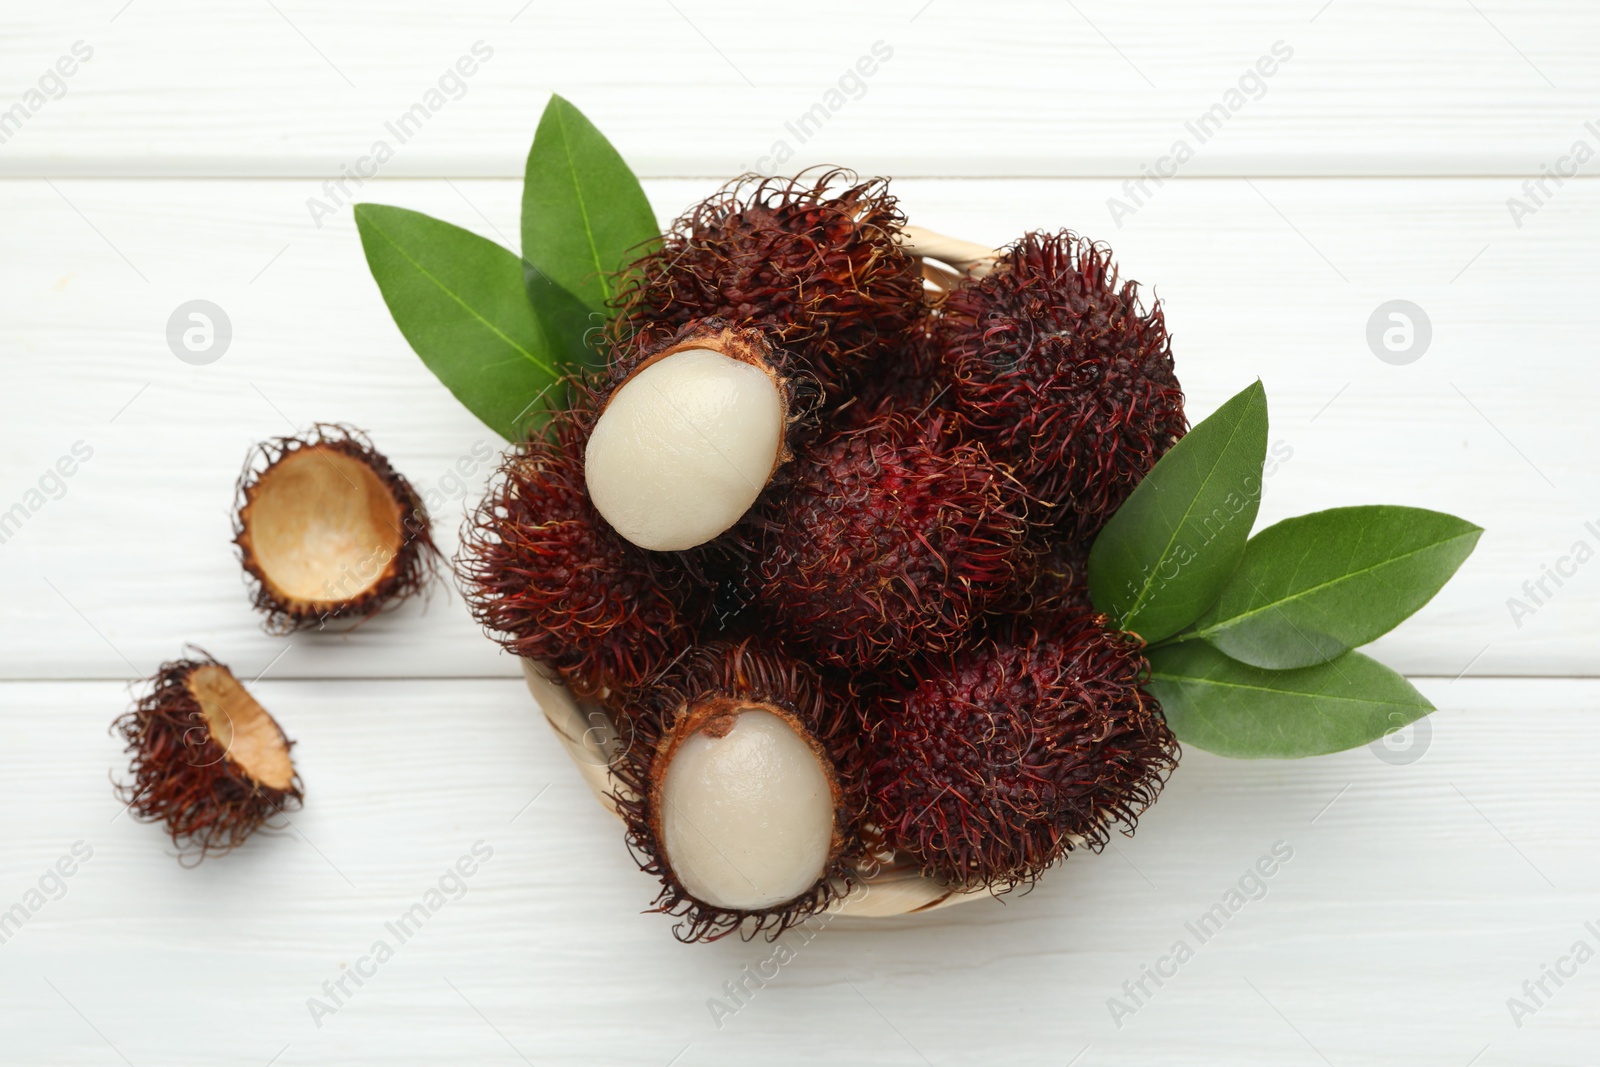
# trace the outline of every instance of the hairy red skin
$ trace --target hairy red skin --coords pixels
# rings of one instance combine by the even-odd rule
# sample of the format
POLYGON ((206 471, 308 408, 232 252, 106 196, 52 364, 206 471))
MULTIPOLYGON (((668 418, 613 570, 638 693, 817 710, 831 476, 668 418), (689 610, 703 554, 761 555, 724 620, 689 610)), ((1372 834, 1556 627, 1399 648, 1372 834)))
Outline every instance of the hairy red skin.
POLYGON ((679 917, 675 934, 683 942, 711 941, 736 933, 748 941, 760 932, 773 941, 785 930, 828 908, 856 885, 855 864, 865 851, 857 833, 863 806, 857 714, 849 701, 812 667, 767 644, 748 640, 705 644, 688 648, 647 686, 634 690, 618 709, 628 736, 611 769, 624 788, 613 796, 627 826, 627 844, 643 871, 661 880, 661 890, 651 910, 679 917), (689 895, 667 864, 657 834, 656 808, 666 757, 680 738, 675 730, 708 704, 736 707, 752 705, 773 709, 808 732, 818 752, 832 763, 835 787, 835 839, 830 863, 813 889, 784 904, 761 910, 732 910, 704 903, 689 895))
POLYGON ((792 350, 828 394, 839 395, 854 369, 899 343, 925 313, 919 261, 898 246, 895 239, 905 221, 883 178, 858 183, 851 172, 829 168, 786 179, 747 175, 735 180, 677 220, 661 248, 646 255, 626 270, 614 303, 618 313, 612 332, 625 350, 636 333, 669 333, 695 320, 714 316, 761 330, 776 347, 792 350))
POLYGON ((1082 611, 1041 625, 1021 619, 956 654, 927 664, 915 681, 884 698, 873 714, 868 759, 869 821, 880 827, 889 846, 921 862, 924 872, 955 886, 1001 892, 1033 882, 1074 847, 1103 848, 1114 822, 1130 834, 1140 813, 1154 800, 1180 752, 1155 700, 1139 687, 1148 670, 1136 638, 1104 627, 1104 618, 1082 611))
POLYGON ((1043 618, 1093 611, 1088 589, 1088 557, 1092 542, 1059 536, 1055 529, 1036 532, 1029 568, 998 609, 1003 613, 1043 618))
POLYGON ((974 438, 986 442, 1040 500, 1061 510, 1060 521, 1071 535, 1086 539, 1099 529, 1166 450, 1187 430, 1182 391, 1176 378, 1163 313, 1158 303, 1143 311, 1135 282, 1120 283, 1108 249, 1069 232, 1028 234, 1004 252, 992 274, 951 290, 933 324, 936 343, 950 369, 956 406, 974 438))
POLYGON ((547 664, 578 696, 609 699, 643 682, 692 642, 705 613, 704 597, 665 556, 643 552, 616 534, 590 504, 584 473, 584 448, 595 418, 596 397, 582 382, 571 382, 572 407, 554 414, 543 435, 531 438, 506 454, 483 501, 467 521, 456 569, 474 617, 510 652, 547 664))
POLYGON ((937 420, 920 424, 889 414, 821 443, 797 463, 792 483, 764 515, 751 581, 756 603, 771 611, 826 664, 851 669, 956 647, 978 617, 1010 589, 1024 563, 1028 525, 1006 472, 990 463, 983 449, 950 439, 937 420))
POLYGON ((949 370, 936 349, 925 322, 912 332, 903 343, 887 353, 849 396, 836 401, 822 413, 826 428, 837 430, 861 429, 882 416, 896 415, 913 422, 930 423, 941 418, 947 426, 951 425, 952 385, 949 370))
MULTIPOLYGON (((223 666, 202 650, 192 649, 198 658, 164 662, 150 681, 152 690, 113 723, 112 731, 122 737, 131 760, 131 780, 116 785, 117 796, 140 821, 165 823, 174 846, 196 863, 208 855, 225 853, 239 846, 273 816, 300 808, 304 789, 297 774, 286 789, 277 789, 254 780, 226 753, 211 732, 199 702, 187 686, 191 673, 202 666, 223 666)), ((294 745, 278 728, 286 748, 294 745)))

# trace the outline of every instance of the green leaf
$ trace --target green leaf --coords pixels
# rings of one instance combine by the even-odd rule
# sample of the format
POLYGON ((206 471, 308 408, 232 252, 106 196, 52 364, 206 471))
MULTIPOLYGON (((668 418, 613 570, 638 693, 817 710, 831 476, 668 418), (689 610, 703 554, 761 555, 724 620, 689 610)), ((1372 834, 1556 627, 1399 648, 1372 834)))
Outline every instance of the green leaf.
POLYGON ((355 215, 368 263, 397 326, 426 365, 472 413, 508 440, 519 440, 547 406, 561 400, 557 387, 563 368, 550 349, 524 293, 521 262, 513 253, 475 234, 417 212, 379 204, 357 204, 355 215))
POLYGON ((1289 519, 1264 530, 1249 541, 1243 559, 1218 600, 1197 623, 1196 633, 1233 658, 1261 668, 1288 669, 1325 662, 1389 631, 1429 601, 1471 553, 1483 530, 1450 514, 1398 506, 1341 507, 1289 519))
POLYGON ((1203 641, 1189 641, 1149 651, 1151 674, 1148 687, 1161 703, 1169 725, 1184 744, 1234 758, 1296 758, 1335 752, 1367 744, 1433 711, 1432 705, 1402 676, 1358 652, 1350 652, 1325 664, 1287 671, 1265 671, 1234 661, 1203 641))
POLYGON ((661 237, 652 209, 634 173, 602 133, 571 103, 554 94, 541 117, 526 163, 522 210, 523 256, 528 265, 526 280, 528 297, 541 320, 547 323, 559 350, 595 361, 595 347, 584 342, 584 334, 610 317, 606 302, 613 296, 613 274, 645 251, 645 246, 661 237))
POLYGON ((1141 482, 1095 540, 1089 559, 1089 589, 1096 608, 1114 618, 1121 628, 1137 633, 1151 644, 1172 635, 1194 621, 1213 603, 1241 558, 1259 506, 1268 429, 1266 393, 1259 380, 1229 400, 1170 449, 1141 482))

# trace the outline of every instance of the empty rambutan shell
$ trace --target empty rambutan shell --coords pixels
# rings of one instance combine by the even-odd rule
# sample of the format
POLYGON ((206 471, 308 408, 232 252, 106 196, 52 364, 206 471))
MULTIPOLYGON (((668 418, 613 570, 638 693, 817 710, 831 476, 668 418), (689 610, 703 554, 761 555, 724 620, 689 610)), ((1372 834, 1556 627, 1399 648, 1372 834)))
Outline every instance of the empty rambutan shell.
POLYGON ((1160 304, 1142 309, 1135 282, 1120 283, 1108 249, 1067 231, 1028 234, 1005 251, 990 274, 955 287, 940 304, 932 326, 935 345, 950 367, 955 407, 974 436, 1010 465, 1038 499, 1061 510, 1064 526, 1074 537, 1089 537, 1100 528, 1154 464, 1186 430, 1182 393, 1173 369, 1169 340, 1160 304))
POLYGON ((681 917, 676 933, 684 941, 711 940, 736 932, 748 938, 763 930, 772 938, 846 894, 855 877, 850 864, 862 849, 855 832, 861 806, 853 714, 813 669, 776 650, 747 643, 701 645, 689 650, 648 686, 636 690, 619 708, 634 735, 612 768, 621 786, 614 800, 628 827, 628 844, 642 868, 663 883, 654 910, 681 917))
POLYGON ((304 794, 289 753, 293 744, 270 714, 248 692, 227 667, 196 649, 197 657, 164 663, 151 680, 151 690, 112 725, 127 743, 133 778, 117 787, 118 796, 140 820, 164 822, 175 846, 200 856, 235 849, 270 818, 298 806, 304 794))
POLYGON ((594 422, 597 398, 583 381, 569 382, 570 408, 554 413, 544 432, 507 453, 480 506, 469 516, 457 561, 457 573, 475 619, 510 652, 548 665, 581 697, 609 698, 641 684, 692 642, 706 608, 706 594, 692 586, 671 557, 648 553, 624 540, 598 514, 586 489, 583 450, 594 422))
POLYGON ((277 633, 322 626, 334 620, 360 621, 422 590, 436 573, 438 554, 431 537, 428 515, 417 491, 361 433, 346 426, 318 424, 308 434, 262 441, 248 456, 237 486, 234 532, 240 560, 252 584, 254 605, 266 615, 265 629, 277 633))
POLYGON ((925 312, 920 262, 897 242, 904 220, 884 178, 860 182, 848 171, 827 168, 786 179, 748 175, 733 181, 678 220, 661 246, 628 269, 618 294, 615 332, 624 339, 640 332, 672 331, 697 319, 715 316, 762 330, 776 347, 794 350, 829 395, 838 395, 857 369, 899 342, 925 312))
POLYGON ((605 396, 585 448, 585 480, 594 508, 624 539, 652 551, 682 551, 704 544, 731 528, 749 509, 790 454, 787 442, 794 392, 791 380, 783 374, 785 360, 757 330, 732 328, 722 319, 693 322, 658 346, 640 348, 612 365, 613 385, 605 396))
POLYGON ((822 442, 796 462, 791 482, 762 514, 751 581, 757 604, 770 610, 792 635, 830 665, 850 669, 956 648, 982 614, 1008 592, 1025 566, 1027 525, 1022 496, 1004 469, 992 464, 982 448, 953 440, 935 418, 918 424, 897 415, 885 415, 822 442))
POLYGON ((1147 669, 1136 637, 1108 629, 1100 616, 1083 611, 1043 625, 1016 619, 956 654, 927 662, 914 679, 875 707, 868 750, 868 817, 892 848, 921 862, 924 872, 955 886, 1003 891, 1032 882, 1074 847, 1102 848, 1115 822, 1130 834, 1139 814, 1154 800, 1180 751, 1155 701, 1139 687, 1147 669))

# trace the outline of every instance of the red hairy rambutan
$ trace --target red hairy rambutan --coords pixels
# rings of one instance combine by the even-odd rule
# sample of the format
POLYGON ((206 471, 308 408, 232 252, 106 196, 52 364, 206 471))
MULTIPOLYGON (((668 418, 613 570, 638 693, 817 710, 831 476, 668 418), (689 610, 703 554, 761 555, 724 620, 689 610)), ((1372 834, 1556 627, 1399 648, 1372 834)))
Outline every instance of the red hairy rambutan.
POLYGON ((672 331, 694 320, 714 316, 763 331, 775 346, 793 351, 830 395, 838 394, 854 368, 899 343, 925 312, 920 262, 896 242, 905 220, 884 178, 860 182, 848 171, 827 168, 788 179, 747 175, 733 181, 678 219, 660 248, 646 255, 623 273, 613 333, 624 340, 641 331, 672 331))
POLYGON ((859 429, 884 416, 894 415, 921 425, 942 418, 946 426, 950 426, 951 381, 947 366, 934 349, 932 340, 925 327, 919 327, 901 344, 886 354, 874 368, 869 379, 861 381, 852 395, 828 407, 822 414, 825 427, 835 430, 859 429))
POLYGON ((852 865, 864 848, 855 834, 862 807, 856 713, 813 668, 768 645, 749 642, 702 644, 688 649, 649 684, 631 692, 620 710, 633 735, 611 768, 622 786, 614 798, 626 823, 628 844, 642 870, 660 879, 662 887, 652 910, 681 918, 675 932, 682 941, 712 941, 735 932, 748 939, 765 930, 770 940, 846 895, 854 881, 852 865))
POLYGON ((1087 563, 1091 542, 1060 536, 1055 530, 1043 530, 1032 538, 1029 568, 998 609, 1005 614, 1033 616, 1038 619, 1093 610, 1087 583, 1087 563))
POLYGON ((797 462, 789 486, 764 513, 751 538, 757 545, 750 579, 756 602, 773 611, 794 637, 809 644, 826 664, 851 668, 955 647, 982 613, 1008 591, 1025 561, 1026 519, 1007 471, 991 463, 982 448, 950 439, 937 418, 919 424, 889 414, 818 444, 797 462))
POLYGON ((596 514, 584 484, 584 445, 594 421, 595 397, 585 382, 570 381, 571 407, 554 413, 542 436, 531 437, 505 455, 484 499, 466 523, 456 568, 474 617, 509 651, 553 668, 578 696, 604 699, 640 684, 691 642, 704 612, 703 597, 667 557, 646 553, 621 538, 596 514))
POLYGON ((291 742, 270 714, 243 688, 228 668, 197 649, 197 658, 165 662, 151 680, 151 690, 113 724, 112 731, 123 736, 131 759, 132 780, 117 786, 117 796, 140 820, 164 822, 175 846, 193 852, 195 859, 236 848, 272 816, 299 806, 304 792, 290 758, 291 742))
POLYGON ((1059 508, 1060 521, 1075 536, 1088 537, 1098 530, 1160 457, 1186 430, 1182 393, 1175 375, 1163 313, 1158 303, 1143 311, 1135 282, 1120 283, 1108 249, 1068 231, 1028 234, 1005 251, 990 275, 954 288, 943 300, 933 326, 936 343, 950 369, 956 408, 974 437, 987 443, 1039 500, 1059 508))
POLYGON ((920 862, 925 873, 962 888, 984 887, 1000 892, 1031 883, 1074 847, 1102 848, 1114 822, 1130 834, 1139 814, 1154 800, 1180 752, 1156 702, 1139 687, 1147 669, 1136 637, 1106 628, 1103 617, 1081 611, 1043 624, 1017 619, 952 656, 929 660, 908 684, 886 697, 873 711, 868 750, 868 822, 880 828, 888 845, 920 862))

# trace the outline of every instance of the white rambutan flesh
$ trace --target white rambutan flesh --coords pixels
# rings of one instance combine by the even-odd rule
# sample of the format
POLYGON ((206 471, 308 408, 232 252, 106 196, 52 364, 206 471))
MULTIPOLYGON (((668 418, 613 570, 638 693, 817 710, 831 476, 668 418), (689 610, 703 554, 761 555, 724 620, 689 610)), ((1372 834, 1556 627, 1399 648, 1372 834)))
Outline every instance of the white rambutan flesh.
POLYGON ((643 366, 614 392, 592 431, 586 453, 586 482, 595 509, 623 538, 652 551, 679 551, 699 546, 729 529, 746 513, 767 484, 783 450, 786 425, 786 399, 770 369, 703 347, 676 351, 643 366))
POLYGON ((768 908, 791 900, 814 888, 830 862, 835 832, 835 794, 828 770, 821 765, 816 750, 781 716, 753 706, 713 717, 675 747, 660 787, 662 848, 673 873, 692 897, 716 907, 744 911, 768 908))

